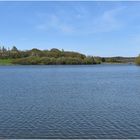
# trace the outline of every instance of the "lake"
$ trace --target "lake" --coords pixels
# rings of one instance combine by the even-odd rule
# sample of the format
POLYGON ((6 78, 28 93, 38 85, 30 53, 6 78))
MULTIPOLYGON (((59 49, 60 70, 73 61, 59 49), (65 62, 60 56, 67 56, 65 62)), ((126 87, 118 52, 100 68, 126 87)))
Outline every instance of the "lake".
POLYGON ((112 138, 140 138, 140 67, 133 65, 115 64, 117 65, 98 65, 52 66, 0 66, 0 138, 112 138))

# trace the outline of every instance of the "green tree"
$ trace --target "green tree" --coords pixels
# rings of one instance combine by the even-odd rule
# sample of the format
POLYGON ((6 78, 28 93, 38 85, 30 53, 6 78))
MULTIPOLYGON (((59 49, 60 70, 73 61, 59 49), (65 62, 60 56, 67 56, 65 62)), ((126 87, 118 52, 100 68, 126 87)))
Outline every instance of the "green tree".
POLYGON ((102 58, 101 61, 104 62, 106 61, 105 58, 102 58))
POLYGON ((138 65, 140 65, 140 55, 135 59, 135 63, 138 65))
POLYGON ((13 46, 11 50, 12 51, 14 52, 18 52, 18 48, 17 50, 16 46, 13 46))

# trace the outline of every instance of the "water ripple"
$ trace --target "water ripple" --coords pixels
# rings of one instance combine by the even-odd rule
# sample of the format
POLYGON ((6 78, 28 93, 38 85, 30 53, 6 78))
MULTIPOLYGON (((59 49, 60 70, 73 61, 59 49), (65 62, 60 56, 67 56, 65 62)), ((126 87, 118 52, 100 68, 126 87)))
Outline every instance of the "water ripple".
POLYGON ((140 69, 132 65, 101 65, 99 66, 29 66, 31 67, 23 66, 15 66, 11 67, 5 66, 0 66, 0 134, 0 138, 39 138, 82 138, 107 138, 111 139, 130 138, 140 138, 140 101, 140 69))

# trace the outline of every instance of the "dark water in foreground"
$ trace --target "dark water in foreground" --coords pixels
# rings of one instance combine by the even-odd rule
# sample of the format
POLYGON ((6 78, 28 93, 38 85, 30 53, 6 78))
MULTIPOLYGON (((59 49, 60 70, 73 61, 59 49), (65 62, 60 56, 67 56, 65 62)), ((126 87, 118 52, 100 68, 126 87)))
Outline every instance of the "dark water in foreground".
POLYGON ((132 65, 98 65, 94 66, 0 66, 0 138, 140 138, 140 67, 132 65))

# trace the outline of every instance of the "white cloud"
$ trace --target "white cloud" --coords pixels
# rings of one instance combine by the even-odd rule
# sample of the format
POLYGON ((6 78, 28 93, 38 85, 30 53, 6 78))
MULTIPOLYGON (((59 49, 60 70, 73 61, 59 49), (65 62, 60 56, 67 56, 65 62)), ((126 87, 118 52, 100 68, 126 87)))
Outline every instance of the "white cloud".
POLYGON ((98 17, 94 19, 94 18, 93 16, 93 20, 91 24, 92 26, 90 33, 105 32, 109 32, 120 29, 123 25, 122 21, 119 20, 119 15, 124 8, 125 7, 120 7, 118 8, 106 11, 101 15, 98 17))
MULTIPOLYGON (((105 11, 101 14, 97 16, 92 16, 92 15, 91 11, 87 11, 90 9, 79 7, 78 7, 74 15, 69 13, 57 14, 58 13, 48 14, 41 14, 42 19, 42 23, 39 24, 35 27, 38 29, 42 31, 55 31, 65 33, 85 34, 91 34, 103 32, 110 32, 121 28, 123 25, 122 21, 119 20, 119 16, 125 7, 117 7, 117 8, 105 11)), ((75 6, 74 9, 75 11, 75 6)))
POLYGON ((50 30, 66 33, 70 33, 74 31, 74 28, 70 25, 67 23, 64 22, 66 21, 62 21, 61 17, 57 16, 54 14, 50 15, 48 15, 46 16, 46 20, 43 20, 43 23, 37 25, 36 28, 43 31, 52 31, 50 30))

